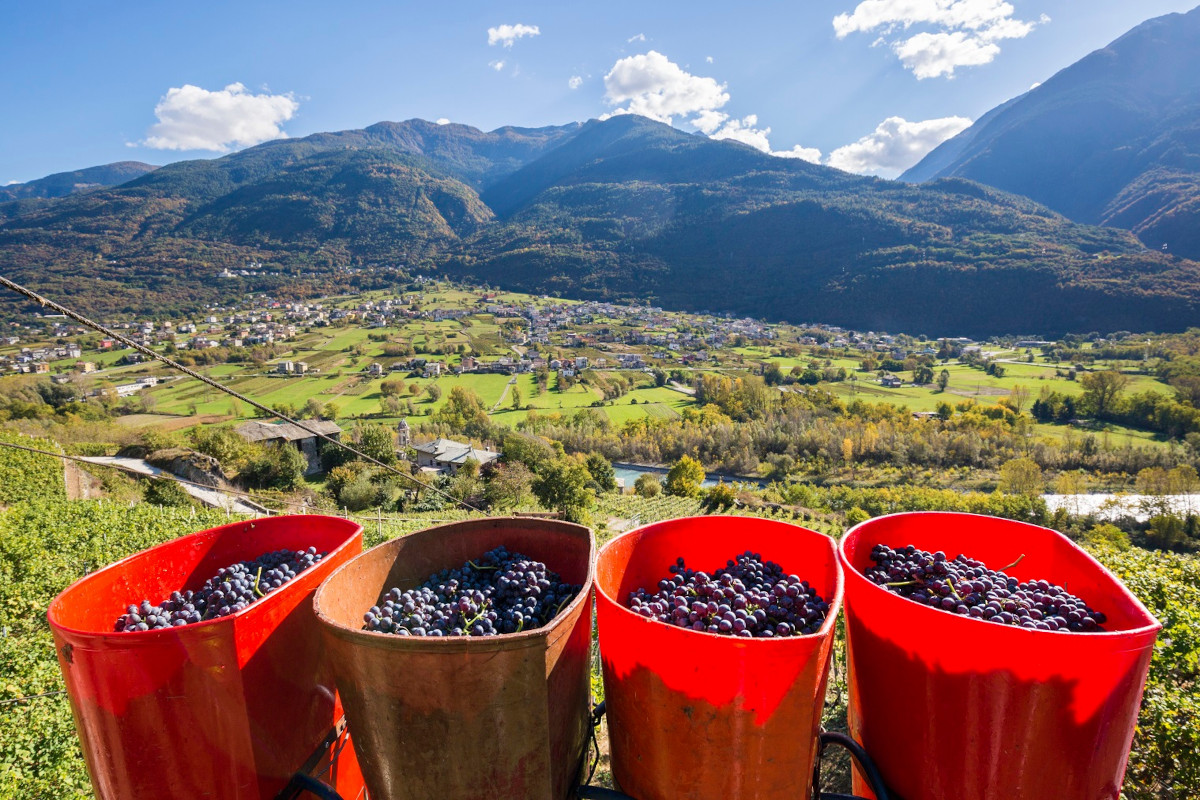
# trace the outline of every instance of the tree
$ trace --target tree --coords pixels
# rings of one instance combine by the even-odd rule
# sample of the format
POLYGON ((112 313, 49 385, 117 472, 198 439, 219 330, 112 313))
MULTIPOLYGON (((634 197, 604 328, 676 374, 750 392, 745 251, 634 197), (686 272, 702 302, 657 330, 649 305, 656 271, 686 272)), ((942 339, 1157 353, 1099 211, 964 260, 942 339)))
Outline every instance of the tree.
POLYGON ((384 464, 393 464, 396 459, 394 434, 390 427, 376 424, 360 425, 356 432, 358 449, 365 454, 384 464))
POLYGON ((568 520, 584 524, 589 518, 589 511, 595 500, 594 493, 587 486, 590 476, 584 464, 571 458, 561 457, 544 466, 533 486, 533 491, 544 506, 561 512, 568 520))
POLYGON ((251 488, 274 489, 285 491, 292 491, 299 487, 302 483, 307 461, 297 448, 287 444, 279 445, 260 445, 238 477, 251 488))
POLYGON ((468 501, 478 493, 481 487, 479 462, 469 457, 463 462, 451 483, 449 494, 457 500, 468 501))
POLYGON ((361 511, 377 505, 378 489, 372 481, 368 472, 362 472, 342 488, 338 495, 339 503, 349 511, 361 511))
POLYGON ((1195 408, 1200 408, 1200 376, 1190 375, 1184 375, 1170 379, 1169 383, 1176 391, 1178 398, 1181 402, 1188 402, 1195 408))
POLYGON ((511 407, 514 411, 521 409, 522 399, 522 395, 518 386, 514 384, 511 389, 511 407))
POLYGON ((403 380, 383 380, 380 385, 381 397, 391 397, 398 396, 404 393, 406 388, 403 380))
POLYGON ((481 436, 486 433, 488 422, 487 412, 478 396, 472 389, 462 386, 454 386, 451 390, 446 402, 433 416, 434 421, 448 425, 451 429, 464 432, 470 435, 481 436))
POLYGON ((913 371, 913 383, 920 385, 926 385, 934 381, 934 373, 933 368, 925 364, 919 364, 913 371))
POLYGON ((190 433, 192 444, 197 451, 213 457, 224 467, 233 470, 239 469, 244 463, 247 456, 250 452, 250 447, 246 441, 230 427, 196 426, 190 433))
POLYGON ((304 413, 304 418, 315 419, 319 419, 322 415, 325 409, 325 405, 321 401, 314 397, 309 399, 305 404, 304 413))
POLYGON ((609 493, 615 491, 617 487, 614 470, 611 463, 600 453, 594 452, 587 456, 586 467, 591 477, 593 488, 599 493, 609 493))
POLYGON ((440 386, 436 383, 431 383, 426 386, 425 393, 429 399, 429 403, 436 403, 441 398, 442 394, 440 386))
POLYGON ((701 485, 705 478, 705 471, 700 462, 684 454, 668 471, 665 487, 667 494, 690 497, 699 496, 701 485))
POLYGON ((556 457, 555 450, 548 441, 540 437, 522 433, 511 433, 504 438, 502 449, 504 460, 509 463, 521 463, 531 471, 535 473, 540 472, 542 468, 556 457))
POLYGON ((654 497, 660 494, 662 490, 662 486, 657 476, 651 473, 643 473, 635 480, 634 487, 635 492, 640 496, 646 498, 654 497))
POLYGON ((1000 469, 1000 480, 999 487, 1001 491, 1011 494, 1017 494, 1029 496, 1036 496, 1040 494, 1042 489, 1042 475, 1040 466, 1030 458, 1016 458, 1005 462, 1000 469))
POLYGON ((342 493, 345 488, 363 476, 369 479, 375 468, 366 462, 359 460, 352 460, 328 470, 326 478, 325 487, 339 505, 343 505, 342 493))
POLYGON ((532 496, 532 486, 536 476, 521 462, 501 463, 493 469, 484 491, 484 497, 489 507, 494 510, 504 510, 518 507, 528 502, 532 496))
POLYGON ((720 480, 716 486, 711 488, 704 493, 704 505, 708 510, 713 511, 725 509, 734 505, 737 500, 737 492, 734 487, 726 484, 720 480))
POLYGON ((1028 400, 1030 393, 1028 387, 1018 384, 1012 388, 1008 397, 1017 414, 1020 414, 1025 404, 1028 400))
POLYGON ((936 381, 939 391, 945 392, 950 380, 950 374, 947 369, 942 369, 938 374, 936 381))
POLYGON ((784 377, 782 370, 778 362, 773 361, 766 365, 763 374, 763 378, 766 384, 772 386, 776 386, 783 383, 784 377))
POLYGON ((1115 370, 1110 369, 1098 372, 1086 373, 1077 378, 1083 388, 1082 403, 1098 418, 1104 418, 1116 410, 1121 394, 1129 381, 1128 377, 1115 370))
POLYGON ((1183 464, 1172 469, 1168 474, 1169 485, 1173 494, 1194 494, 1200 486, 1200 476, 1195 468, 1189 464, 1183 464))

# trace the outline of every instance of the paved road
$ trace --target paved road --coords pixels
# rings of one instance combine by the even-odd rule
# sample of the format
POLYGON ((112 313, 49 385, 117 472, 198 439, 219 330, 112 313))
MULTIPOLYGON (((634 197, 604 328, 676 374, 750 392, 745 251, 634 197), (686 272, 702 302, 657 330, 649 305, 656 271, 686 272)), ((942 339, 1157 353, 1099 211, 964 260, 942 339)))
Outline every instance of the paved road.
MULTIPOLYGON (((226 509, 232 512, 250 514, 262 514, 264 509, 246 502, 234 496, 223 493, 219 490, 200 487, 189 483, 180 482, 180 486, 191 496, 210 507, 226 509)), ((92 463, 121 467, 148 476, 157 477, 176 478, 172 474, 151 465, 142 459, 119 457, 83 457, 82 460, 92 463)))

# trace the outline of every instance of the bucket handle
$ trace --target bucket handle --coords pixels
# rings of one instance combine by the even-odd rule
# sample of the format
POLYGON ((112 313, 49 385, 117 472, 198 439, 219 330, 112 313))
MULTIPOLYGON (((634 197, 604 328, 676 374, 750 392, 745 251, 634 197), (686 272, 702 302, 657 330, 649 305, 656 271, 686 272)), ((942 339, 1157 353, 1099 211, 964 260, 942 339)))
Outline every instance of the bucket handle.
POLYGON ((867 781, 877 800, 889 800, 889 794, 876 766, 863 747, 852 738, 842 733, 822 730, 819 736, 818 756, 814 769, 812 796, 817 800, 862 800, 856 796, 837 794, 822 794, 819 789, 821 760, 828 746, 837 745, 846 749, 865 775, 867 781))

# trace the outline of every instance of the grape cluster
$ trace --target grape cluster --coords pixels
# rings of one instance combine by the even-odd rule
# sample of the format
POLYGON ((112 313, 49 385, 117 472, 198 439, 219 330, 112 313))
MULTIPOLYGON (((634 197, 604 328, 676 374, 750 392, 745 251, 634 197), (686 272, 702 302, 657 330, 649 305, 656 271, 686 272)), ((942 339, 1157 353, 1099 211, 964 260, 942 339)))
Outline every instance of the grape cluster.
POLYGON ((631 610, 645 617, 676 626, 703 632, 743 637, 766 638, 813 634, 825 623, 829 606, 809 583, 794 575, 785 575, 779 564, 763 560, 761 554, 747 551, 711 574, 687 568, 682 557, 669 567, 672 577, 660 580, 656 594, 643 588, 631 593, 628 604, 631 610))
POLYGON ((876 565, 865 571, 868 579, 892 592, 928 606, 985 621, 1031 629, 1048 631, 1089 632, 1102 631, 1107 616, 1092 609, 1080 598, 1045 580, 1020 582, 1000 570, 991 570, 980 561, 961 554, 950 561, 942 551, 930 553, 909 545, 899 548, 878 544, 870 554, 876 565))
POLYGON ((130 605, 116 621, 114 628, 115 632, 142 631, 181 626, 225 616, 240 611, 258 599, 277 589, 321 560, 326 555, 311 547, 303 551, 281 550, 264 554, 252 561, 244 561, 222 568, 197 591, 175 591, 159 605, 152 605, 148 599, 137 605, 130 605))
POLYGON ((380 605, 374 606, 364 614, 364 630, 406 636, 491 636, 521 632, 545 625, 582 590, 582 586, 567 584, 543 563, 501 546, 486 553, 482 558, 435 574, 415 589, 390 588, 380 605))

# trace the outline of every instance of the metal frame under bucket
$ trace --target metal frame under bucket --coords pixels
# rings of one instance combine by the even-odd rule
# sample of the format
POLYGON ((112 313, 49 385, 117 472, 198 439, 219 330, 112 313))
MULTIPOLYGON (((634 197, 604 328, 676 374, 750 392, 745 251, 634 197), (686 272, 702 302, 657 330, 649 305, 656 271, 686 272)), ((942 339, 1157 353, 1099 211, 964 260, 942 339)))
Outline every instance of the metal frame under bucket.
MULTIPOLYGON (((890 796, 873 762, 864 749, 848 736, 840 733, 822 731, 819 738, 819 752, 812 779, 812 800, 864 800, 854 795, 822 793, 820 789, 821 760, 830 746, 838 746, 844 748, 865 776, 876 800, 889 800, 890 796)), ((323 800, 343 800, 339 794, 330 787, 307 774, 297 773, 289 787, 280 795, 279 800, 300 800, 306 793, 323 800)), ((592 777, 590 772, 574 790, 573 797, 579 800, 636 800, 620 791, 589 785, 592 777)), ((588 751, 596 742, 594 733, 601 723, 605 713, 605 705, 602 701, 591 712, 591 723, 593 735, 586 744, 579 760, 581 767, 589 763, 588 751)))

